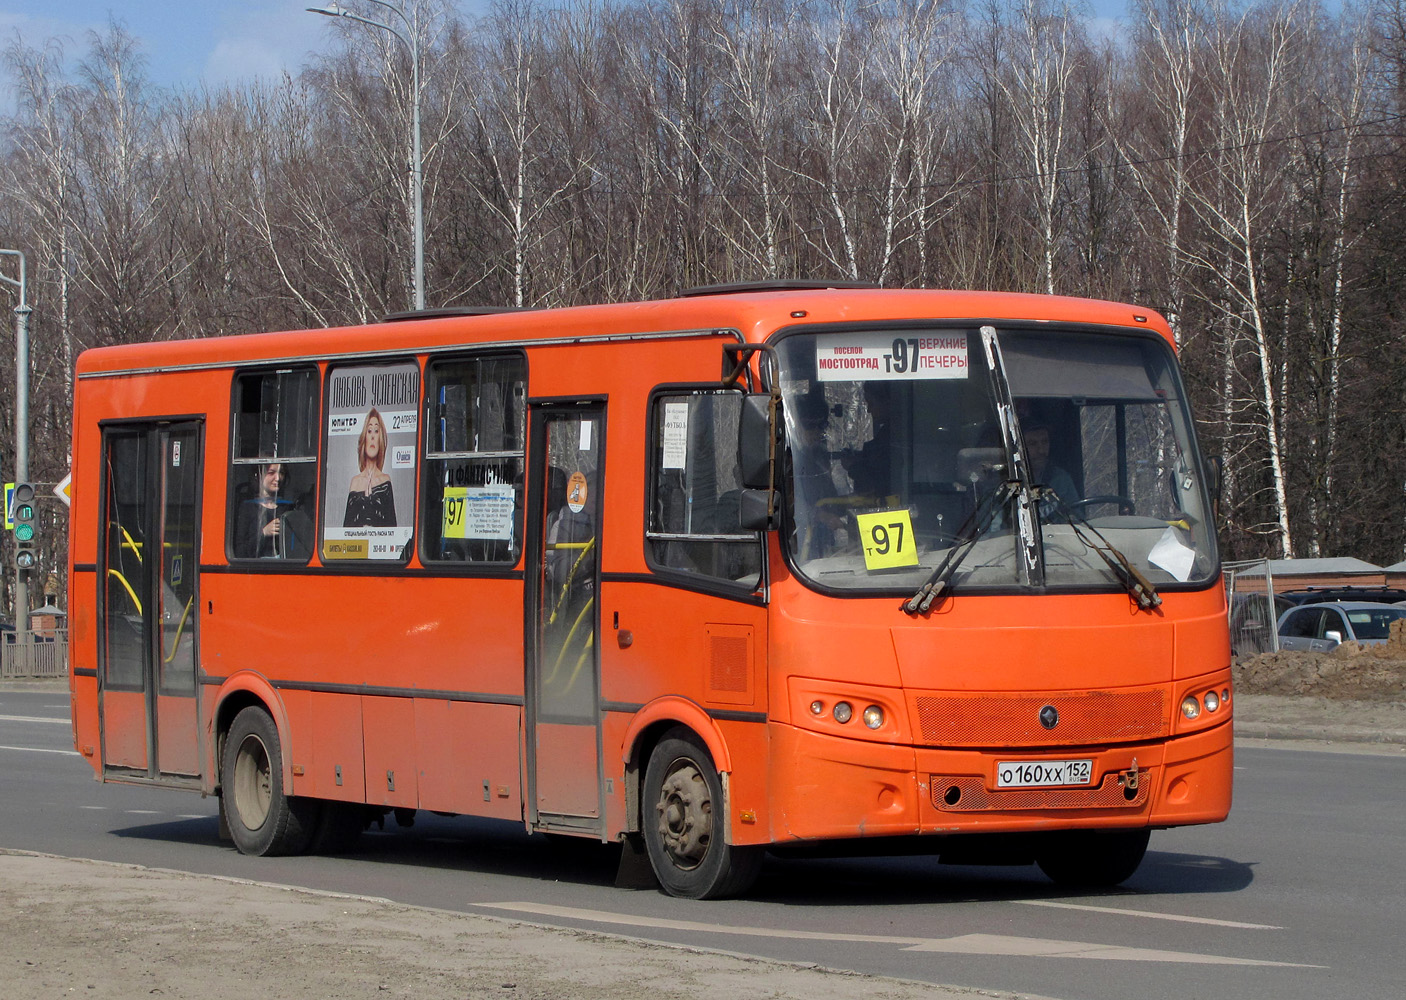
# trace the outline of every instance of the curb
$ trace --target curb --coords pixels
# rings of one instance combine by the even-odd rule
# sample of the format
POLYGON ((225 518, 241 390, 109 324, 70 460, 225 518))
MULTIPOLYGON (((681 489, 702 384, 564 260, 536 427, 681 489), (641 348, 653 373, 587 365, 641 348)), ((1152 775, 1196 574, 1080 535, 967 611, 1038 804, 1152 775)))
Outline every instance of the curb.
POLYGON ((1233 725, 1236 739, 1260 739, 1282 741, 1307 741, 1367 745, 1378 747, 1398 747, 1406 752, 1406 731, 1396 730, 1383 730, 1348 726, 1288 724, 1261 721, 1247 722, 1237 719, 1233 725))

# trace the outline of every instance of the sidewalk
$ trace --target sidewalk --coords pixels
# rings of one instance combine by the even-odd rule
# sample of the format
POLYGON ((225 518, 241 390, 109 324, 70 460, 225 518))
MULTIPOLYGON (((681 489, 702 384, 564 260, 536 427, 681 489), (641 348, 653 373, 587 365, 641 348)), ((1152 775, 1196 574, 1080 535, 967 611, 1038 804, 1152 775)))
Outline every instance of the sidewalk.
POLYGON ((496 997, 517 1000, 715 1000, 719 997, 762 997, 774 1000, 951 1000, 974 997, 1015 998, 1015 994, 925 984, 755 958, 698 948, 661 945, 619 935, 546 927, 521 921, 408 906, 384 900, 28 853, 0 851, 0 908, 7 914, 6 933, 0 936, 0 969, 9 969, 4 995, 15 1000, 71 995, 103 1000, 156 997, 198 1000, 324 1000, 384 998, 460 1000, 496 997))
POLYGON ((1406 751, 1406 702, 1350 701, 1304 696, 1240 695, 1234 700, 1236 740, 1261 739, 1287 741, 1312 741, 1406 751))

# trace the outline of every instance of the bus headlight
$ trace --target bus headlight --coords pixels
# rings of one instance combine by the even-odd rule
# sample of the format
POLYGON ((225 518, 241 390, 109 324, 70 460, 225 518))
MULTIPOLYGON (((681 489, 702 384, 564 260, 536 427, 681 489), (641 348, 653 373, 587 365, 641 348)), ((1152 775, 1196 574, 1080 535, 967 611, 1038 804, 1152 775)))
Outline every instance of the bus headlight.
POLYGON ((1204 697, 1204 703, 1206 711, 1210 713, 1215 713, 1220 706, 1220 698, 1216 691, 1208 691, 1204 697))
POLYGON ((1183 700, 1181 704, 1181 710, 1185 718, 1192 720, 1198 718, 1201 712, 1201 706, 1199 701, 1195 695, 1187 695, 1183 700))
POLYGON ((834 706, 832 710, 832 715, 836 722, 843 724, 847 723, 851 720, 853 713, 852 706, 846 701, 839 701, 834 706))
POLYGON ((820 700, 816 699, 810 703, 810 711, 815 716, 819 716, 823 714, 824 708, 824 703, 820 700))
POLYGON ((883 726, 885 717, 882 708, 876 705, 870 705, 864 710, 862 718, 865 726, 872 730, 878 730, 883 726))

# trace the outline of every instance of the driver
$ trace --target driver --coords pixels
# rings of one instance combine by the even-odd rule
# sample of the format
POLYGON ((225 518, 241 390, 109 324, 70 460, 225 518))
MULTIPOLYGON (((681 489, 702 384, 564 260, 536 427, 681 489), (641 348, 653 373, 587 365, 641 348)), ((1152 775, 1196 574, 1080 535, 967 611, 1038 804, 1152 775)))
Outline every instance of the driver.
MULTIPOLYGON (((1032 484, 1050 488, 1065 505, 1073 504, 1080 494, 1071 476, 1059 466, 1050 462, 1051 434, 1047 424, 1037 422, 1023 427, 1025 448, 1032 484)), ((1042 520, 1049 521, 1058 514, 1058 506, 1051 500, 1045 499, 1040 502, 1039 513, 1042 520)))
POLYGON ((830 503, 838 495, 833 476, 833 457, 828 445, 827 434, 830 412, 829 407, 823 395, 813 393, 796 400, 794 419, 798 432, 792 443, 793 480, 796 490, 794 513, 801 532, 800 549, 803 559, 830 553, 834 546, 837 532, 845 523, 843 515, 830 503))

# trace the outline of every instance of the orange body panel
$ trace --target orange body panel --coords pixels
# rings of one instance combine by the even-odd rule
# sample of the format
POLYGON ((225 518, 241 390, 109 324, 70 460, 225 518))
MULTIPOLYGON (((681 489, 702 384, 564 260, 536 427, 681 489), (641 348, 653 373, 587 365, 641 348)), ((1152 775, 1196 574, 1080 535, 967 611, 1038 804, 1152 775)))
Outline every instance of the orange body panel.
MULTIPOLYGON (((764 340, 802 311, 807 325, 909 318, 1040 319, 1169 332, 1156 314, 1113 303, 1036 296, 908 291, 835 291, 724 296, 110 348, 81 355, 75 396, 70 623, 75 744, 138 758, 148 734, 141 698, 104 689, 101 678, 103 424, 197 418, 203 426, 198 644, 200 789, 217 792, 219 742, 236 704, 266 704, 283 740, 285 787, 296 795, 532 821, 538 810, 601 817, 595 833, 608 840, 640 829, 640 786, 650 745, 670 725, 691 727, 726 775, 727 838, 738 844, 927 833, 1203 823, 1223 818, 1231 803, 1230 707, 1192 724, 1176 710, 1186 693, 1229 688, 1229 645, 1223 588, 1170 593, 1156 612, 1135 612, 1124 594, 957 596, 917 619, 897 613, 893 599, 827 597, 790 574, 776 532, 767 539, 767 586, 754 594, 728 594, 657 574, 645 559, 649 394, 658 386, 717 382, 723 343, 764 340), (524 352, 530 400, 605 400, 604 503, 599 533, 599 728, 531 728, 525 614, 535 569, 526 560, 488 572, 425 566, 417 555, 384 573, 349 571, 313 556, 305 570, 266 572, 226 556, 233 378, 238 370, 309 360, 325 368, 390 353, 421 362, 496 344, 524 352), (1045 809, 994 787, 996 762, 1077 757, 1092 758, 1098 783, 1136 770, 1139 789, 1132 799, 1108 787, 1087 801, 1045 809), (1065 703, 1092 735, 1076 745, 949 725, 952 711, 980 719, 981 705, 1023 706, 1019 699, 1065 703), (809 704, 843 699, 884 708, 884 724, 874 731, 811 716, 809 704), (1147 732, 1113 738, 1097 728, 1102 706, 1115 703, 1144 711, 1147 732), (541 734, 533 798, 530 743, 541 734), (957 809, 942 800, 954 784, 962 789, 957 809)), ((101 753, 89 754, 100 779, 105 776, 101 753)))

